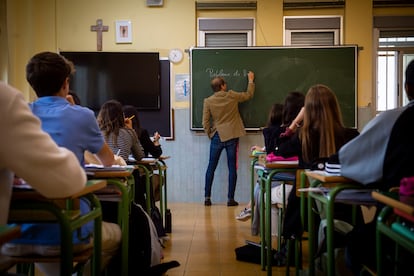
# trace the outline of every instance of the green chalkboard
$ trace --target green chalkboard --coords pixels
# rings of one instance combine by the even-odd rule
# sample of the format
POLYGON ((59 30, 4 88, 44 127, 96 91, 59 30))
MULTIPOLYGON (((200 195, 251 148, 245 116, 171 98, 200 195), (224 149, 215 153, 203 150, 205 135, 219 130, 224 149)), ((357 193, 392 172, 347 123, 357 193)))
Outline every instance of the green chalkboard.
POLYGON ((282 103, 288 92, 293 91, 299 91, 305 94, 310 86, 320 83, 329 86, 335 93, 339 101, 345 125, 349 127, 356 127, 357 46, 340 46, 336 47, 303 47, 299 48, 287 47, 257 47, 235 48, 194 48, 190 49, 191 81, 191 100, 190 117, 191 130, 202 130, 203 99, 213 94, 210 84, 211 79, 216 76, 223 76, 226 80, 228 89, 239 91, 245 91, 247 86, 247 74, 249 70, 255 73, 256 92, 252 100, 239 104, 239 108, 245 125, 246 130, 257 130, 266 124, 268 112, 272 104, 276 102, 282 103))

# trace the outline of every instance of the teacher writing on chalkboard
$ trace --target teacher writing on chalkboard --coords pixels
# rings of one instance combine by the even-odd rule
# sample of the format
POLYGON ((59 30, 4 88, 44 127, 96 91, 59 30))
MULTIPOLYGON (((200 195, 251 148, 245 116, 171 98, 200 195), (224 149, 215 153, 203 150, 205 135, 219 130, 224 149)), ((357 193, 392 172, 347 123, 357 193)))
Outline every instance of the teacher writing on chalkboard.
POLYGON ((211 82, 211 86, 214 94, 204 100, 203 111, 203 127, 205 132, 211 140, 210 145, 210 151, 209 162, 205 178, 205 206, 211 206, 211 190, 214 177, 214 173, 218 163, 222 150, 226 149, 229 173, 228 180, 228 199, 227 206, 237 206, 238 202, 234 200, 237 178, 237 154, 239 141, 239 137, 244 136, 246 133, 244 125, 239 112, 238 105, 240 103, 249 100, 253 97, 255 88, 254 79, 254 73, 250 71, 247 73, 248 81, 247 92, 236 92, 231 90, 227 91, 227 85, 223 77, 215 77, 211 82))

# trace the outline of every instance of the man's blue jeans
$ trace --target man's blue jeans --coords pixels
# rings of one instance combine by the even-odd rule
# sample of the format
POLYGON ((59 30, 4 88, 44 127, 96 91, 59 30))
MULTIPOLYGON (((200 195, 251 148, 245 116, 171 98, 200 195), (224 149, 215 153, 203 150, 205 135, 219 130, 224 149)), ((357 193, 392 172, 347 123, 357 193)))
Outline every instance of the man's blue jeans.
POLYGON ((226 148, 227 158, 227 162, 229 171, 228 180, 228 199, 234 199, 235 192, 237 179, 237 153, 239 141, 239 138, 232 139, 225 142, 221 142, 220 139, 219 134, 216 132, 214 136, 212 137, 210 145, 210 151, 209 162, 205 178, 205 197, 211 197, 211 190, 213 182, 214 176, 215 171, 222 151, 226 148))

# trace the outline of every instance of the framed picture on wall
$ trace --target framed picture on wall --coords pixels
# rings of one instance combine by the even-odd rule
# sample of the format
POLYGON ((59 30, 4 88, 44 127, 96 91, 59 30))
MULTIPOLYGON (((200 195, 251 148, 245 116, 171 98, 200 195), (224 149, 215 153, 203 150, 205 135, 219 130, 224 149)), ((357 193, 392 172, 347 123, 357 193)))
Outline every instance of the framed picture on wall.
POLYGON ((132 26, 131 21, 127 20, 119 20, 115 22, 117 23, 116 24, 115 28, 116 32, 116 43, 132 43, 132 26))

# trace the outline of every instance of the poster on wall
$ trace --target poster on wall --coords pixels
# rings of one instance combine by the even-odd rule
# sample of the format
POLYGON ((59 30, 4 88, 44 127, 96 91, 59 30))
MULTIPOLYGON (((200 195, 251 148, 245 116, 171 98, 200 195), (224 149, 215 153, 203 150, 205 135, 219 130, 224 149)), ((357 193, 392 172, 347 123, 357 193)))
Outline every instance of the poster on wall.
POLYGON ((175 77, 175 100, 178 102, 182 102, 187 101, 189 100, 190 86, 190 81, 189 74, 176 74, 175 77))

